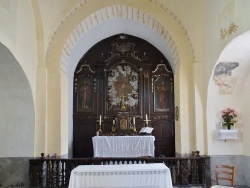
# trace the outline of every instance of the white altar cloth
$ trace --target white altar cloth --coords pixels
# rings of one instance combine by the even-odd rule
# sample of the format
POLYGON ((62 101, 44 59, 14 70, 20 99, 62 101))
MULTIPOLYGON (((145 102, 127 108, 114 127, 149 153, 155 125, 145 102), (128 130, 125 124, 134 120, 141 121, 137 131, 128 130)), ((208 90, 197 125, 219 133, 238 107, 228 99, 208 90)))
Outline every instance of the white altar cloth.
POLYGON ((69 188, 173 188, 172 183, 171 174, 169 168, 165 164, 161 163, 156 163, 152 164, 140 164, 118 165, 85 165, 79 166, 72 170, 70 177, 69 188))
POLYGON ((150 156, 154 157, 154 145, 155 137, 153 136, 94 136, 96 137, 92 137, 94 154, 94 157, 133 157, 150 156))

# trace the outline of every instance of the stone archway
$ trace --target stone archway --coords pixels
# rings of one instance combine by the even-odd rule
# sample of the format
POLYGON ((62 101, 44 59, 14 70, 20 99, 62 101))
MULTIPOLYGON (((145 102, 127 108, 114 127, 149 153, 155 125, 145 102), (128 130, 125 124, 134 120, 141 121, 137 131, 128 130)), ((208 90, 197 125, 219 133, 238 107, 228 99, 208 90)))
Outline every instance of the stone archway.
MULTIPOLYGON (((72 12, 68 14, 57 29, 54 36, 52 38, 48 51, 46 61, 48 69, 48 106, 53 106, 53 108, 47 108, 48 114, 53 114, 57 115, 53 117, 48 116, 48 126, 52 128, 49 130, 71 127, 72 117, 71 100, 72 96, 71 92, 73 87, 72 82, 73 76, 73 71, 82 54, 90 48, 95 42, 115 33, 123 33, 132 34, 128 31, 139 31, 142 33, 137 33, 137 37, 142 37, 145 35, 144 39, 149 40, 153 38, 162 45, 157 48, 165 53, 173 67, 179 67, 181 59, 185 58, 185 62, 189 63, 193 62, 194 56, 191 44, 187 33, 176 16, 174 16, 173 12, 163 6, 158 6, 151 2, 143 2, 149 5, 140 10, 140 1, 136 1, 132 9, 129 5, 111 5, 106 3, 95 6, 90 2, 80 3, 72 12), (104 10, 108 11, 113 9, 113 7, 117 7, 117 10, 121 10, 117 18, 109 17, 101 23, 94 21, 96 15, 104 10), (79 31, 79 24, 88 21, 92 22, 92 26, 87 29, 80 38, 79 31), (157 17, 146 25, 141 17, 137 15, 147 15, 143 13, 147 11, 151 18, 157 17), (137 11, 135 20, 120 16, 121 15, 129 15, 133 13, 132 10, 137 11), (162 11, 162 16, 158 18, 156 11, 162 11), (60 86, 55 86, 56 82, 62 83, 60 86), (93 38, 93 34, 96 34, 97 40, 93 38), (122 31, 116 29, 120 27, 122 31), (67 90, 68 94, 65 94, 65 90, 67 90), (61 114, 64 114, 63 120, 61 114), (106 6, 106 10, 102 8, 106 6), (151 7, 150 10, 146 7, 151 7), (103 32, 106 36, 103 36, 103 32), (89 20, 91 17, 92 21, 89 20), (122 28, 120 23, 122 23, 122 28), (69 102, 64 102, 66 100, 69 102)), ((67 147, 61 145, 61 137, 67 138, 69 147, 72 143, 70 137, 71 133, 70 128, 67 136, 59 133, 54 134, 48 133, 57 138, 58 142, 52 147, 60 148, 58 153, 66 153, 67 147)), ((50 143, 52 139, 48 138, 48 148, 51 148, 50 143)))
POLYGON ((34 137, 33 137, 35 126, 35 114, 34 103, 30 84, 20 64, 6 46, 0 43, 0 63, 1 67, 0 74, 0 86, 1 90, 0 95, 1 99, 0 106, 1 119, 0 128, 0 136, 2 141, 0 144, 1 149, 1 153, 0 157, 8 157, 12 156, 19 157, 28 157, 33 156, 34 148, 34 137))
POLYGON ((211 126, 207 126, 208 148, 208 154, 212 155, 225 154, 225 151, 229 151, 226 153, 233 155, 236 153, 240 155, 244 153, 243 148, 246 143, 240 138, 242 142, 235 142, 233 148, 229 145, 225 145, 219 141, 215 139, 213 132, 217 129, 218 123, 221 119, 220 111, 225 108, 230 107, 236 109, 240 115, 239 120, 237 124, 242 132, 244 131, 244 136, 246 140, 249 136, 249 128, 244 126, 244 120, 248 121, 248 109, 247 104, 249 105, 247 98, 243 95, 249 90, 249 86, 245 83, 248 80, 250 68, 249 64, 250 60, 250 46, 248 42, 246 42, 250 40, 250 30, 237 37, 225 47, 217 61, 215 65, 209 82, 207 104, 207 125, 213 125, 211 126), (224 149, 220 149, 221 146, 224 149))

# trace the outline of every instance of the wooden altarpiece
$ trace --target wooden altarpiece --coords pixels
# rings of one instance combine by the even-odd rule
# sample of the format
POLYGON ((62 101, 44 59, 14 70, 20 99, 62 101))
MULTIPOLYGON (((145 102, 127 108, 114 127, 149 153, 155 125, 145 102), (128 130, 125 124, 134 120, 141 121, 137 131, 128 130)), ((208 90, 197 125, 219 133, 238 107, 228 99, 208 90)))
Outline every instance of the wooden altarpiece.
POLYGON ((101 127, 103 135, 130 135, 135 133, 145 126, 145 115, 147 114, 150 119, 150 124, 154 129, 153 134, 156 138, 155 143, 155 156, 161 155, 170 156, 175 156, 174 117, 174 97, 173 74, 170 66, 167 60, 157 49, 147 42, 139 38, 123 34, 120 34, 101 41, 91 48, 82 58, 76 68, 74 77, 73 120, 73 153, 74 157, 93 157, 92 141, 92 137, 96 135, 96 131, 101 127), (100 116, 102 117, 101 124, 98 120, 100 116), (136 131, 133 123, 136 122, 136 131))

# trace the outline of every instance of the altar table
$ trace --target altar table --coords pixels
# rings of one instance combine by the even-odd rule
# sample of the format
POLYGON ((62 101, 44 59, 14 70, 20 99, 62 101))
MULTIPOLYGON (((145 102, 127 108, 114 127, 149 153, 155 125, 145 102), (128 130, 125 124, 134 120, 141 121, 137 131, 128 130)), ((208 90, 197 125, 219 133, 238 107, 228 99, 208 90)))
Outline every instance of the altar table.
POLYGON ((149 156, 154 157, 154 145, 155 137, 150 135, 151 136, 98 136, 92 137, 93 145, 94 157, 134 157, 149 156))
POLYGON ((171 174, 169 168, 165 164, 161 163, 156 163, 152 164, 139 164, 117 165, 85 165, 79 166, 72 170, 70 177, 69 188, 173 188, 172 183, 171 174))

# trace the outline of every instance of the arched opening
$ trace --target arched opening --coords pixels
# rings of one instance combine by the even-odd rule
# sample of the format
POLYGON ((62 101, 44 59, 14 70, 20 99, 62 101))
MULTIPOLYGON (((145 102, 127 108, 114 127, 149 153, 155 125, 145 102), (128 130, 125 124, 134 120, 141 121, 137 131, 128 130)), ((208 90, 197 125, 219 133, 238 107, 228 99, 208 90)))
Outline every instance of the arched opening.
POLYGON ((249 84, 247 84, 249 79, 249 71, 250 67, 249 64, 250 58, 249 54, 250 46, 246 41, 249 41, 250 37, 250 31, 247 31, 230 42, 225 48, 220 55, 214 67, 214 70, 211 76, 208 89, 207 118, 207 124, 212 126, 207 126, 208 146, 209 154, 216 155, 226 154, 230 155, 239 154, 247 154, 248 152, 246 145, 249 139, 249 126, 245 126, 243 122, 248 122, 249 115, 244 113, 248 111, 249 106, 247 93, 249 93, 249 84), (219 122, 222 121, 221 114, 221 110, 229 107, 237 110, 239 116, 236 125, 240 132, 238 140, 231 143, 235 146, 233 150, 230 145, 226 145, 215 138, 214 132, 218 127, 219 122))
POLYGON ((105 39, 99 42, 90 49, 80 60, 75 70, 74 77, 73 100, 73 157, 93 157, 92 137, 95 136, 98 129, 98 123, 99 115, 103 116, 102 135, 110 135, 112 131, 112 124, 113 120, 117 121, 119 114, 127 114, 128 120, 126 130, 116 129, 114 135, 129 135, 133 134, 131 125, 132 118, 135 118, 137 133, 142 127, 146 126, 144 121, 146 114, 150 120, 149 126, 154 127, 153 134, 155 137, 155 156, 163 155, 168 156, 175 156, 174 100, 174 81, 172 69, 168 61, 161 52, 148 42, 140 38, 124 34, 119 34, 105 39))
POLYGON ((27 78, 22 68, 19 63, 7 47, 0 43, 0 64, 1 68, 0 73, 0 86, 1 90, 0 94, 1 100, 0 104, 1 108, 1 117, 0 136, 2 140, 0 144, 1 150, 1 157, 8 157, 12 156, 21 157, 29 157, 33 155, 34 149, 34 138, 33 136, 35 128, 34 124, 35 120, 35 114, 34 103, 31 88, 27 78))
MULTIPOLYGON (((175 75, 177 81, 175 84, 177 91, 175 95, 175 101, 178 106, 182 106, 181 111, 186 110, 188 105, 186 100, 180 101, 180 93, 186 97, 186 95, 192 96, 192 91, 188 88, 183 92, 179 84, 182 79, 192 82, 189 76, 190 70, 185 68, 180 71, 181 62, 186 62, 183 64, 189 64, 193 61, 194 55, 187 34, 181 24, 181 22, 177 22, 171 11, 161 19, 155 19, 152 11, 149 17, 141 11, 138 13, 147 19, 154 21, 153 25, 149 22, 145 22, 138 17, 129 18, 121 16, 122 14, 113 15, 116 17, 108 17, 107 21, 97 19, 98 23, 90 27, 82 27, 80 26, 93 17, 85 17, 81 14, 70 14, 70 18, 78 20, 79 25, 74 25, 67 19, 63 20, 62 24, 55 33, 51 41, 46 60, 48 67, 48 87, 52 89, 47 91, 48 106, 53 107, 48 109, 48 116, 47 121, 49 130, 58 129, 63 131, 51 134, 53 138, 59 140, 63 137, 63 143, 56 142, 56 146, 51 140, 47 139, 48 151, 53 152, 56 150, 63 155, 68 153, 68 156, 72 156, 73 139, 72 137, 73 133, 72 129, 73 125, 73 106, 72 102, 73 94, 72 92, 74 87, 73 82, 74 72, 79 61, 83 54, 89 50, 95 43, 107 37, 120 33, 125 33, 142 38, 157 47, 168 60, 175 75), (180 72, 188 73, 180 78, 180 72), (157 24, 160 27, 152 27, 157 24), (63 53, 58 53, 61 49, 63 53), (61 85, 56 84, 60 81, 61 85), (65 131, 68 126, 68 132, 65 131), (68 93, 64 93, 67 89, 68 93), (179 44, 178 49, 176 44, 179 44)), ((181 113, 182 116, 177 123, 179 123, 176 139, 177 153, 184 153, 189 151, 189 139, 193 136, 185 133, 188 128, 187 123, 193 123, 188 119, 189 113, 181 113), (180 130, 187 136, 182 136, 180 130), (186 124, 180 124, 183 120, 186 124), (182 142, 185 146, 181 147, 182 142)), ((75 9, 78 12, 90 11, 89 6, 82 6, 75 9)), ((106 11, 101 11, 96 7, 92 10, 95 14, 102 13, 106 13, 106 11)), ((108 12, 110 8, 106 7, 107 11, 108 12)), ((121 11, 129 10, 126 8, 121 11)), ((134 7, 140 7, 139 5, 134 7)), ((120 5, 114 5, 118 7, 120 5)), ((191 101, 192 99, 187 100, 191 101)))

